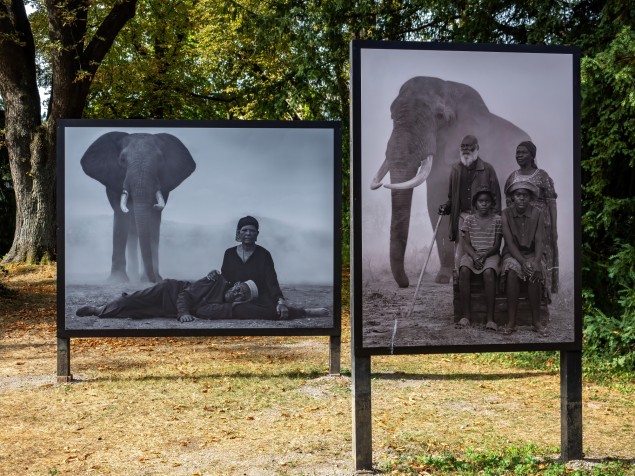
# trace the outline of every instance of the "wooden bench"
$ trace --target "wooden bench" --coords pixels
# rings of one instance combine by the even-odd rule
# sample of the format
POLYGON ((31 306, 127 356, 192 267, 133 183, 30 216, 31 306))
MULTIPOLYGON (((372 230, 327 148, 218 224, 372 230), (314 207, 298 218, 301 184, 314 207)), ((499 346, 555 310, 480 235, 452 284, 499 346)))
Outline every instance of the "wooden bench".
MULTIPOLYGON (((470 282, 471 286, 471 320, 472 324, 485 324, 487 320, 486 315, 486 302, 482 275, 478 275, 472 274, 470 282)), ((516 325, 522 325, 532 326, 531 312, 527 295, 527 284, 521 281, 519 300, 516 319, 516 325)), ((506 325, 508 320, 508 313, 507 298, 505 292, 501 290, 497 281, 494 311, 494 320, 498 326, 502 326, 506 325)), ((455 270, 453 277, 453 296, 454 322, 458 322, 461 318, 461 310, 458 273, 455 270)), ((541 319, 544 326, 549 322, 549 310, 547 301, 543 298, 540 305, 541 319)))

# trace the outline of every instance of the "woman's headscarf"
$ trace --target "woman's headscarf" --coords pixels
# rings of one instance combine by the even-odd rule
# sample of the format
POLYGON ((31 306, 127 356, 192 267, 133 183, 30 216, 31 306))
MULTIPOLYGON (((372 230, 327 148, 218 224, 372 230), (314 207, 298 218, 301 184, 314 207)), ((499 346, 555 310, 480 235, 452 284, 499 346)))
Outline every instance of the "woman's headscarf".
POLYGON ((239 233, 241 229, 245 226, 250 225, 254 226, 258 231, 259 229, 259 224, 256 218, 255 218, 251 216, 246 216, 239 219, 236 230, 236 241, 241 241, 239 233))
POLYGON ((506 195, 511 195, 515 191, 519 189, 524 189, 528 191, 532 196, 532 200, 536 198, 539 194, 539 190, 537 186, 531 182, 523 178, 518 178, 520 179, 515 180, 506 187, 505 192, 506 195))
POLYGON ((537 168, 536 161, 535 157, 536 157, 537 148, 533 142, 529 141, 522 141, 518 146, 518 147, 523 146, 528 150, 532 157, 532 166, 536 168, 537 168))

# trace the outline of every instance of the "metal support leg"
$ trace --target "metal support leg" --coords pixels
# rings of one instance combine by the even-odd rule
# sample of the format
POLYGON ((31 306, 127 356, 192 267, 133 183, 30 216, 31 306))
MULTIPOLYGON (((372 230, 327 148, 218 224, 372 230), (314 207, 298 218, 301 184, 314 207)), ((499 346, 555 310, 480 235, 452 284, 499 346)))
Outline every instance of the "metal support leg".
POLYGON ((330 343, 329 366, 329 374, 332 375, 339 376, 341 373, 341 335, 334 336, 330 336, 329 343, 330 343))
POLYGON ((356 471, 368 470, 372 470, 372 432, 371 409, 371 361, 370 357, 353 357, 352 362, 353 417, 353 447, 356 471))
POLYGON ((561 416, 561 457, 563 461, 568 461, 583 458, 582 441, 582 356, 581 351, 560 351, 560 368, 561 416))
POLYGON ((57 338, 57 383, 66 383, 72 381, 72 376, 70 370, 70 338, 57 338))

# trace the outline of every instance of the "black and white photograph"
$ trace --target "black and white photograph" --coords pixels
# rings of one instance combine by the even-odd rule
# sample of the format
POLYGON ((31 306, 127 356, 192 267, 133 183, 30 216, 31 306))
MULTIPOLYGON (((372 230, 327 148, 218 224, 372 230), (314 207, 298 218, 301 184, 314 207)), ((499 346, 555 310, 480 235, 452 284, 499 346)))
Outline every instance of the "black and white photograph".
POLYGON ((58 306, 58 333, 64 336, 239 335, 339 335, 341 304, 341 211, 341 134, 338 122, 226 121, 78 121, 61 121, 59 129, 59 213, 61 257, 58 276, 63 291, 58 306))
POLYGON ((356 348, 378 353, 396 353, 482 349, 543 349, 578 345, 580 323, 575 310, 579 303, 576 286, 576 243, 579 238, 579 158, 578 131, 579 59, 576 49, 564 47, 523 47, 358 41, 352 43, 354 244, 354 311, 356 348))

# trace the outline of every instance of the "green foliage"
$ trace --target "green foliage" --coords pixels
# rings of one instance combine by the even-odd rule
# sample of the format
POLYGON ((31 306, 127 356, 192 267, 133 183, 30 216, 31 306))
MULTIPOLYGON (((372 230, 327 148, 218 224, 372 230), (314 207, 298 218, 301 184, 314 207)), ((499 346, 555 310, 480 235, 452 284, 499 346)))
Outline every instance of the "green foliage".
POLYGON ((212 119, 227 118, 223 111, 208 107, 208 102, 203 97, 209 71, 202 70, 197 57, 195 32, 197 19, 191 13, 196 0, 177 0, 169 1, 147 0, 138 2, 135 16, 120 33, 97 73, 92 86, 88 105, 84 113, 85 117, 94 118, 200 119, 212 119))
POLYGON ((475 359, 486 362, 494 362, 498 365, 509 367, 555 372, 559 370, 559 351, 537 351, 535 352, 494 353, 489 353, 475 354, 475 359))
POLYGON ((583 187, 583 278, 584 288, 583 299, 586 353, 595 358, 596 365, 613 370, 635 371, 635 291, 635 248, 632 243, 635 230, 635 153, 635 38, 635 32, 628 26, 623 26, 605 50, 582 60, 582 83, 583 187))
POLYGON ((532 445, 521 447, 511 447, 500 450, 482 451, 467 448, 464 452, 453 451, 442 445, 430 454, 419 455, 397 448, 402 451, 398 456, 380 462, 380 469, 390 474, 409 475, 432 474, 473 475, 504 475, 513 474, 518 476, 539 474, 543 476, 553 476, 565 474, 574 476, 591 475, 596 476, 613 475, 617 476, 627 474, 629 464, 625 462, 608 462, 595 465, 588 469, 569 470, 563 462, 547 458, 539 449, 532 445))
MULTIPOLYGON (((585 346, 584 350, 590 364, 597 370, 607 370, 613 372, 635 372, 635 329, 635 312, 629 311, 619 318, 607 315, 593 305, 594 297, 589 290, 585 290, 583 295, 585 306, 585 325, 584 340, 585 346)), ((633 290, 632 286, 629 291, 632 299, 633 290)))

